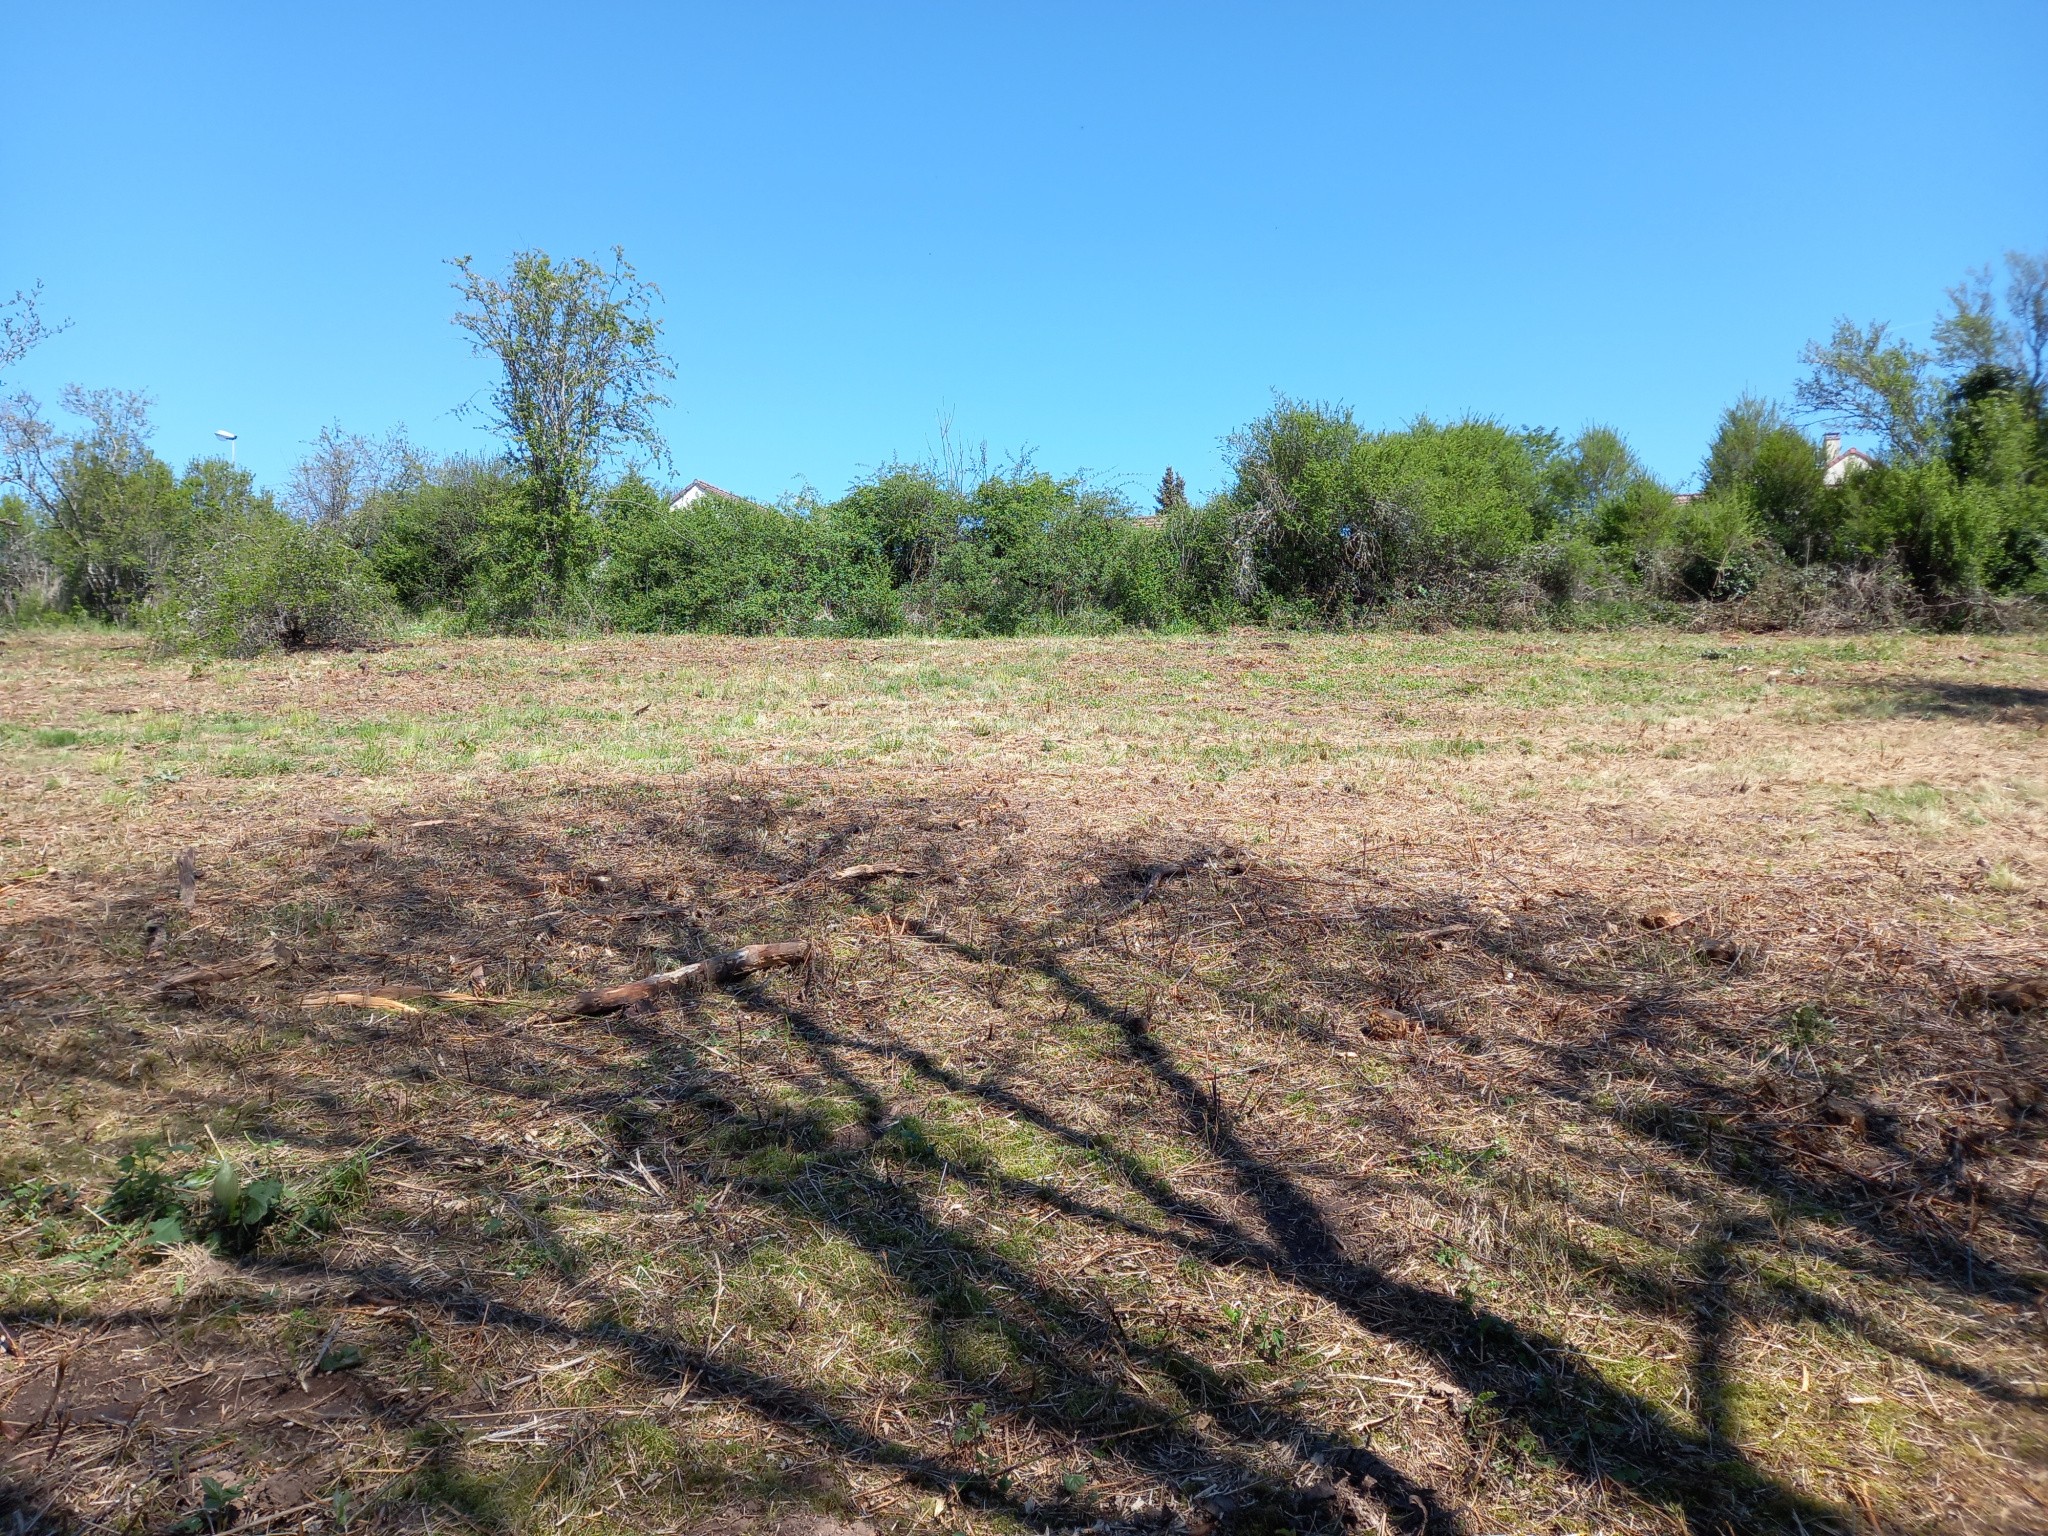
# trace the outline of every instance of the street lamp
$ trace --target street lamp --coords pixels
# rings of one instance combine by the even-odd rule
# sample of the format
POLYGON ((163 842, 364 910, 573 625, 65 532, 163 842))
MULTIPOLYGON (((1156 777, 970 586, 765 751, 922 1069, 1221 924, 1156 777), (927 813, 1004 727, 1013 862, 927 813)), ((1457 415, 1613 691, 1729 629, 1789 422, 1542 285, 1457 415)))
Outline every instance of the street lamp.
POLYGON ((214 433, 217 438, 225 441, 230 445, 231 466, 236 463, 236 452, 235 445, 238 439, 238 434, 221 428, 214 433))

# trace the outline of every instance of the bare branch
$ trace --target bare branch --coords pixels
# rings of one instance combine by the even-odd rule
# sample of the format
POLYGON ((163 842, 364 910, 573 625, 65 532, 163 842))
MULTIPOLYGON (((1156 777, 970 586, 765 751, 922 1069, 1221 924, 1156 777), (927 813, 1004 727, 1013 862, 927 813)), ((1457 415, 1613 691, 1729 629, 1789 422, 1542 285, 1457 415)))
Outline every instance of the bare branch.
POLYGON ((11 300, 0 304, 0 373, 18 363, 33 349, 69 328, 69 319, 52 324, 45 320, 41 312, 43 284, 39 281, 28 291, 17 290, 11 300))
POLYGON ((1890 336, 1888 324, 1879 321, 1864 328, 1845 318, 1838 320, 1828 342, 1809 342, 1799 360, 1811 370, 1796 390, 1800 407, 1832 424, 1881 438, 1894 458, 1917 461, 1935 449, 1939 428, 1939 390, 1930 373, 1931 356, 1890 336))

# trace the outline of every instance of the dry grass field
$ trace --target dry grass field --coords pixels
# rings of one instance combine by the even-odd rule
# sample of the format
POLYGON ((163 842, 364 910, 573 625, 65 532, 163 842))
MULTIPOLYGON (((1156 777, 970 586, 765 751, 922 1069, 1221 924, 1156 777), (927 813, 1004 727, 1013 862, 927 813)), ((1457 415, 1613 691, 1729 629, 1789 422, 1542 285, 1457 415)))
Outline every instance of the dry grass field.
POLYGON ((2048 1015, 1998 985, 2048 971, 2048 645, 2038 638, 1395 635, 949 642, 471 641, 212 666, 157 659, 130 637, 15 632, 0 662, 0 1530, 27 1531, 850 1532, 2037 1532, 2048 1528, 2048 1015), (567 1015, 573 996, 744 943, 809 940, 804 964, 611 1014, 567 1015))

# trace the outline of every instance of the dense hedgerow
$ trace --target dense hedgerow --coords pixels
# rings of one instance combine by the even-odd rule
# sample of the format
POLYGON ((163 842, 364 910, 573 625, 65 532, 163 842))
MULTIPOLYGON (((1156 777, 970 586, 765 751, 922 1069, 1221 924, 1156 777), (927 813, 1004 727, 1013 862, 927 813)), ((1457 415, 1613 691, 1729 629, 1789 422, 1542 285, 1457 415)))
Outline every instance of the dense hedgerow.
POLYGON ((373 577, 362 556, 335 529, 302 523, 280 514, 247 517, 217 527, 207 545, 188 551, 168 574, 146 616, 151 628, 170 647, 191 647, 226 656, 251 656, 278 649, 359 645, 376 637, 384 627, 390 604, 388 590, 373 577))
POLYGON ((0 410, 10 495, 0 501, 0 614, 16 619, 61 611, 119 623, 146 615, 169 641, 232 652, 361 641, 391 612, 452 615, 472 629, 962 636, 1378 621, 1595 622, 1716 603, 1727 622, 1838 624, 2009 617, 2016 602, 2048 597, 2048 262, 2016 257, 2005 311, 1986 293, 1962 294, 1927 354, 1846 322, 1808 350, 1801 404, 1865 428, 1878 462, 1831 469, 1820 444, 1774 404, 1744 396, 1718 422, 1693 496, 1657 481, 1614 430, 1591 427, 1574 438, 1477 417, 1369 429, 1344 408, 1284 399, 1233 437, 1227 488, 1202 502, 1168 469, 1146 517, 1116 490, 1020 465, 999 473, 895 463, 830 499, 807 495, 776 508, 718 495, 681 506, 636 473, 601 487, 589 465, 544 484, 509 461, 425 460, 396 437, 381 446, 329 429, 297 472, 289 514, 230 464, 199 460, 178 474, 150 451, 143 399, 116 391, 66 391, 78 430, 62 433, 17 401, 0 410))

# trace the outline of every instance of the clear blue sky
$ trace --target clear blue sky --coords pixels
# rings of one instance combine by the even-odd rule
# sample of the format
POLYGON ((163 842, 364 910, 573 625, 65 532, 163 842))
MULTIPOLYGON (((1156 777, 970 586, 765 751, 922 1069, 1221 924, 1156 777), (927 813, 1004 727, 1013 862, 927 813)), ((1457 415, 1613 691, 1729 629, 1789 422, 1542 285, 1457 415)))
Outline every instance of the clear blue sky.
POLYGON ((1946 284, 2010 247, 2048 248, 2048 4, 1578 6, 1078 4, 120 6, 0 0, 0 295, 39 278, 74 329, 17 372, 17 384, 51 395, 62 381, 144 388, 157 398, 158 450, 179 463, 237 428, 245 462, 275 483, 325 421, 374 432, 400 422, 434 449, 486 446, 452 411, 489 377, 452 326, 446 257, 467 252, 496 267, 517 247, 594 254, 616 243, 665 289, 677 403, 664 419, 678 474, 768 498, 808 480, 827 492, 894 455, 925 455, 947 410, 961 436, 1113 478, 1143 497, 1169 462, 1200 492, 1224 480, 1220 438, 1283 392, 1348 402, 1372 424, 1475 410, 1518 423, 1617 425, 1667 478, 1690 478, 1718 410, 1743 388, 1789 396, 1798 348, 1839 314, 1893 318, 1923 335, 1946 284))

